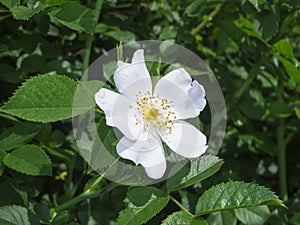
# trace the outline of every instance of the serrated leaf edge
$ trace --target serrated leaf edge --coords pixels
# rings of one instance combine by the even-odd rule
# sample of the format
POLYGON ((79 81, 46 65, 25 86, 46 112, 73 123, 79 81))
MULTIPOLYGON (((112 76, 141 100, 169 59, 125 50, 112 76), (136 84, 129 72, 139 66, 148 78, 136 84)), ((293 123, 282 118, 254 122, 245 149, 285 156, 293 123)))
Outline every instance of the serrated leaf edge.
POLYGON ((22 119, 29 121, 36 122, 46 123, 50 122, 54 122, 58 121, 72 118, 74 116, 78 116, 72 114, 71 116, 66 118, 64 117, 59 118, 55 120, 46 120, 48 121, 42 120, 38 120, 30 119, 32 120, 25 119, 17 115, 15 115, 8 110, 6 110, 4 109, 6 105, 7 104, 12 101, 15 97, 16 93, 20 91, 24 86, 27 82, 32 82, 32 80, 37 79, 44 76, 48 76, 48 77, 52 76, 63 77, 69 79, 69 80, 77 83, 78 86, 78 82, 72 79, 65 75, 53 74, 39 74, 35 76, 27 79, 22 82, 21 84, 13 93, 5 103, 5 104, 0 107, 0 112, 16 117, 22 119))
MULTIPOLYGON (((171 193, 179 190, 190 186, 194 184, 180 185, 183 183, 189 180, 185 179, 184 178, 186 177, 183 177, 183 179, 179 185, 174 188, 169 190, 170 189, 166 190, 169 192, 167 193, 171 193)), ((202 173, 204 173, 209 169, 216 166, 219 169, 211 175, 211 176, 217 172, 218 172, 221 167, 224 163, 225 161, 223 159, 216 156, 215 156, 218 161, 217 163, 208 168, 201 172, 202 173)), ((210 176, 207 176, 202 179, 197 182, 200 182, 208 178, 210 176)), ((212 155, 205 155, 208 156, 214 156, 212 155)), ((190 178, 193 179, 197 176, 192 177, 194 178, 190 178)), ((187 176, 189 174, 188 172, 187 176)), ((176 176, 176 175, 177 174, 173 175, 176 176)))
MULTIPOLYGON (((51 167, 50 174, 51 175, 46 174, 48 175, 45 174, 41 175, 34 175, 27 173, 23 171, 16 170, 15 168, 11 168, 10 166, 6 165, 5 160, 5 158, 11 153, 7 153, 3 159, 3 164, 9 168, 13 170, 21 173, 24 174, 31 176, 52 176, 52 169, 51 167)), ((27 145, 23 145, 15 149, 14 151, 23 146, 26 146, 30 145, 38 147, 40 149, 41 153, 45 155, 49 163, 52 165, 52 163, 51 158, 47 155, 43 149, 36 145, 32 144, 25 144, 27 145)))
MULTIPOLYGON (((152 194, 149 200, 146 204, 145 206, 148 206, 146 205, 150 204, 151 200, 152 200, 156 197, 167 197, 168 199, 168 200, 164 206, 158 211, 154 214, 153 214, 151 218, 147 218, 149 219, 143 221, 141 224, 143 224, 150 220, 151 219, 159 213, 168 203, 170 199, 170 195, 162 196, 156 196, 153 194, 152 194)), ((119 225, 119 219, 120 215, 126 213, 126 212, 128 209, 128 208, 124 208, 126 209, 121 210, 119 213, 117 221, 117 225, 119 225)), ((126 197, 123 201, 126 205, 126 207, 127 207, 132 203, 128 200, 127 195, 126 197)), ((140 210, 141 212, 143 209, 143 208, 140 210)), ((135 211, 135 212, 139 212, 139 211, 135 211)), ((130 209, 131 211, 132 209, 132 208, 130 209)), ((128 192, 127 193, 128 195, 128 192)))
MULTIPOLYGON (((214 185, 204 192, 199 198, 197 202, 198 204, 199 199, 207 192, 212 188, 216 188, 215 187, 223 184, 227 184, 231 183, 234 184, 236 183, 241 184, 241 183, 245 184, 254 185, 257 187, 263 188, 271 192, 274 196, 278 202, 277 206, 279 206, 283 207, 287 209, 282 200, 280 200, 278 196, 271 190, 267 187, 263 186, 253 183, 249 183, 242 181, 231 181, 227 182, 223 182, 216 185, 214 185)), ((272 200, 267 200, 269 201, 265 201, 259 204, 252 204, 245 206, 236 206, 228 207, 225 209, 209 210, 203 211, 199 213, 196 213, 196 217, 212 213, 217 212, 225 211, 234 209, 243 208, 253 207, 263 205, 269 205, 266 203, 274 201, 272 200)))

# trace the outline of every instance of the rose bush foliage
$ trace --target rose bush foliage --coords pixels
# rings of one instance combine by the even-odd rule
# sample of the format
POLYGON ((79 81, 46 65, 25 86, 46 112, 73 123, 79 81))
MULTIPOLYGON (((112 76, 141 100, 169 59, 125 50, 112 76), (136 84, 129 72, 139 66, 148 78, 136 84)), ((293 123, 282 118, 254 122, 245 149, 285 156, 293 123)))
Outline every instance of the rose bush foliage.
MULTIPOLYGON (((163 0, 147 1, 112 1, 0 0, 0 81, 1 95, 0 122, 0 224, 203 224, 300 224, 299 141, 300 115, 300 73, 299 69, 300 45, 300 2, 288 0, 223 0, 167 1, 163 0), (74 108, 73 101, 76 89, 81 85, 78 81, 90 63, 100 55, 121 43, 125 44, 135 40, 146 40, 150 39, 173 42, 186 47, 198 55, 207 63, 218 79, 226 101, 228 120, 225 138, 218 156, 207 155, 191 159, 177 174, 165 181, 147 187, 128 187, 107 180, 90 168, 80 154, 74 140, 71 119, 90 110, 96 110, 94 96, 101 86, 95 82, 90 94, 82 90, 82 103, 74 108)), ((117 142, 100 111, 98 121, 101 132, 100 137, 115 151, 117 142)), ((209 128, 209 112, 207 107, 201 114, 204 130, 209 128)), ((146 64, 151 74, 157 71, 146 64)))

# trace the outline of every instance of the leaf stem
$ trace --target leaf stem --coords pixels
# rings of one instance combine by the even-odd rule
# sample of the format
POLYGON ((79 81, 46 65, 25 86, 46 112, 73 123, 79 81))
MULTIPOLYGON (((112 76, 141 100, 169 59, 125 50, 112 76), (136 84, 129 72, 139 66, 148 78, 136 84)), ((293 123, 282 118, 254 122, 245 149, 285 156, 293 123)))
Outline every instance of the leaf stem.
MULTIPOLYGON (((283 118, 279 119, 279 124, 277 128, 277 135, 278 155, 279 177, 280 193, 282 199, 285 203, 288 199, 287 189, 286 170, 286 142, 284 133, 285 131, 285 122, 283 118)), ((283 89, 282 85, 281 80, 279 80, 277 96, 279 102, 283 102, 283 89)))
POLYGON ((249 73, 249 75, 247 79, 242 85, 239 89, 235 94, 234 96, 236 100, 239 100, 243 95, 249 88, 250 85, 253 81, 257 74, 259 70, 259 65, 260 67, 261 63, 262 60, 259 61, 259 62, 252 67, 249 73))
POLYGON ((93 35, 91 34, 87 34, 85 45, 85 52, 83 62, 83 69, 82 67, 83 73, 85 73, 89 65, 89 61, 91 53, 92 43, 93 39, 93 35))
POLYGON ((286 170, 286 156, 285 151, 286 153, 286 147, 284 137, 285 124, 283 119, 280 119, 278 128, 277 129, 277 137, 278 151, 278 155, 279 175, 279 180, 281 197, 284 202, 286 202, 288 199, 287 189, 286 170))
POLYGON ((172 196, 170 194, 170 199, 182 210, 188 214, 193 217, 195 217, 195 215, 194 215, 190 212, 179 202, 172 196))
POLYGON ((103 174, 99 176, 96 180, 96 181, 91 185, 92 186, 83 193, 88 193, 93 192, 96 187, 102 182, 104 178, 104 174, 103 174))
MULTIPOLYGON (((88 69, 90 58, 92 48, 92 44, 94 36, 93 32, 92 34, 87 34, 85 45, 85 52, 83 62, 83 69, 82 67, 83 73, 88 69)), ((99 19, 103 3, 103 0, 97 0, 96 5, 94 11, 94 18, 96 22, 97 23, 99 19)))
POLYGON ((76 187, 75 189, 74 186, 72 182, 73 177, 73 173, 76 159, 77 155, 77 153, 75 150, 73 157, 72 156, 71 160, 68 165, 68 172, 66 181, 66 185, 69 191, 68 194, 69 192, 69 197, 75 196, 74 195, 76 191, 76 187))
POLYGON ((91 186, 91 187, 82 193, 70 200, 65 202, 62 204, 56 207, 55 210, 56 212, 59 211, 63 210, 72 206, 84 200, 92 198, 97 197, 101 191, 101 189, 97 190, 94 190, 97 186, 100 182, 101 183, 104 178, 104 175, 101 175, 91 186))
POLYGON ((72 206, 82 201, 83 200, 93 198, 99 195, 99 194, 101 190, 97 190, 99 191, 87 192, 81 193, 81 194, 66 202, 65 202, 62 204, 56 207, 55 210, 56 212, 59 211, 63 210, 72 206))
POLYGON ((195 28, 192 30, 191 34, 194 35, 195 35, 208 24, 208 22, 212 20, 220 11, 223 4, 224 3, 217 5, 213 11, 195 28))

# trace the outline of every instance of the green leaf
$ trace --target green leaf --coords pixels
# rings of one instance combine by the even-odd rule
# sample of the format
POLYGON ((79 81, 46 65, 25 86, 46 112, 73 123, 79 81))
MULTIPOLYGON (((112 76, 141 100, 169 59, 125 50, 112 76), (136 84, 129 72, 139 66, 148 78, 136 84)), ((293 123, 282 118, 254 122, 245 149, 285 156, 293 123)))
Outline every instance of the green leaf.
POLYGON ((135 34, 129 31, 123 31, 120 30, 116 31, 110 31, 104 34, 106 35, 113 38, 114 39, 119 42, 126 43, 130 42, 135 41, 136 37, 135 34))
POLYGON ((5 156, 5 152, 1 151, 0 152, 0 177, 2 175, 4 167, 3 160, 5 156))
POLYGON ((99 80, 91 80, 89 81, 82 81, 80 84, 84 90, 85 89, 89 94, 93 99, 96 93, 97 92, 106 84, 99 80))
POLYGON ((168 216, 161 224, 162 225, 199 225, 208 225, 208 224, 204 219, 200 218, 195 218, 189 214, 183 211, 178 211, 180 212, 175 212, 168 216))
POLYGON ((128 190, 127 196, 124 201, 127 206, 125 210, 121 211, 118 217, 117 224, 120 225, 139 225, 145 223, 159 212, 166 206, 168 202, 170 197, 160 190, 156 188, 147 186, 149 187, 133 187, 128 190))
POLYGON ((264 224, 268 219, 271 215, 268 206, 263 205, 263 206, 250 207, 248 208, 235 209, 235 214, 240 221, 244 224, 251 225, 264 224))
POLYGON ((258 14, 257 19, 258 20, 255 20, 257 32, 261 35, 264 40, 270 40, 270 38, 274 36, 278 32, 279 26, 279 22, 276 15, 275 15, 273 11, 268 12, 264 11, 263 13, 258 14))
POLYGON ((0 183, 0 194, 1 192, 0 199, 0 205, 9 205, 11 204, 24 205, 28 204, 27 197, 28 196, 24 196, 24 194, 13 185, 12 179, 8 178, 9 179, 3 179, 0 183))
POLYGON ((56 215, 55 216, 51 221, 52 224, 56 224, 61 225, 68 224, 69 221, 71 217, 70 212, 71 214, 71 212, 67 210, 63 210, 63 211, 56 212, 56 215))
POLYGON ((35 54, 34 54, 27 57, 23 60, 21 64, 21 68, 22 72, 28 73, 32 73, 37 72, 43 69, 45 65, 45 58, 43 56, 35 54))
POLYGON ((279 60, 281 61, 284 66, 285 69, 287 73, 290 77, 293 80, 298 83, 300 83, 300 72, 298 67, 293 63, 289 60, 279 55, 276 55, 279 60))
POLYGON ((186 7, 185 12, 189 17, 194 17, 198 16, 199 18, 201 17, 204 10, 205 10, 205 6, 204 8, 203 6, 206 1, 204 0, 197 0, 193 1, 186 7))
POLYGON ((288 40, 286 39, 282 39, 284 40, 281 40, 274 45, 274 54, 282 63, 287 73, 292 79, 298 83, 300 83, 300 77, 299 64, 298 60, 294 57, 294 54, 291 46, 288 40))
POLYGON ((39 133, 40 127, 38 124, 18 124, 3 131, 0 135, 0 151, 3 150, 10 150, 18 147, 25 143, 29 142, 31 140, 39 133))
POLYGON ((193 159, 191 159, 189 163, 182 168, 177 174, 168 179, 166 183, 168 192, 176 191, 177 190, 190 186, 203 180, 209 177, 218 171, 223 163, 223 160, 215 156, 209 155, 204 155, 204 156, 193 159))
POLYGON ((287 39, 283 39, 274 44, 275 51, 276 50, 280 53, 287 56, 291 59, 295 59, 293 51, 291 46, 288 40, 287 39))
POLYGON ((48 223, 49 225, 51 217, 50 216, 50 208, 49 210, 48 206, 44 205, 45 204, 36 203, 34 207, 34 211, 35 213, 39 218, 39 219, 47 224, 48 223))
POLYGON ((10 168, 15 170, 19 172, 34 176, 40 176, 49 175, 49 177, 52 173, 51 162, 49 158, 44 151, 37 146, 33 145, 25 145, 18 148, 11 153, 6 155, 4 159, 4 164, 10 168))
POLYGON ((20 4, 20 0, 0 0, 0 4, 1 3, 4 5, 10 10, 15 6, 19 4, 20 4))
POLYGON ((255 120, 261 120, 263 116, 264 116, 266 112, 266 108, 263 106, 255 99, 249 94, 251 93, 246 93, 241 97, 241 101, 239 105, 238 106, 242 113, 243 113, 248 117, 255 120))
POLYGON ((232 210, 228 210, 228 211, 215 212, 215 213, 210 214, 207 220, 208 220, 209 225, 235 225, 237 223, 237 219, 233 211, 232 210))
POLYGON ((299 120, 300 118, 300 104, 298 103, 294 108, 295 113, 299 120))
POLYGON ((275 205, 284 207, 283 203, 279 200, 277 196, 267 188, 250 183, 246 183, 238 181, 231 181, 226 183, 222 183, 212 187, 203 193, 203 194, 198 200, 196 207, 196 215, 202 215, 214 212, 231 209, 249 207, 263 205, 275 205))
POLYGON ((176 38, 177 36, 177 28, 176 28, 173 26, 169 26, 165 27, 160 33, 159 38, 161 40, 168 40, 172 39, 171 40, 176 38))
POLYGON ((267 1, 265 0, 247 0, 258 10, 260 10, 260 7, 267 1))
POLYGON ((16 224, 12 223, 0 218, 0 224, 3 225, 14 225, 16 224))
POLYGON ((269 104, 268 103, 267 111, 267 115, 265 115, 265 117, 278 118, 285 118, 289 117, 292 113, 293 109, 287 104, 283 102, 273 102, 269 104))
POLYGON ((45 0, 45 3, 47 6, 48 7, 56 5, 60 5, 71 2, 74 2, 74 0, 45 0))
MULTIPOLYGON (((16 123, 20 122, 20 120, 14 117, 13 116, 6 113, 0 112, 0 117, 1 117, 14 122, 18 122, 16 123)), ((0 110, 1 112, 1 107, 0 110)))
POLYGON ((62 5, 58 8, 51 11, 49 14, 52 18, 54 18, 59 22, 64 25, 70 28, 79 32, 93 33, 96 25, 96 20, 95 22, 93 10, 90 9, 75 2, 70 2, 72 3, 67 3, 62 5))
POLYGON ((271 138, 269 133, 257 131, 257 132, 250 131, 250 133, 248 134, 240 134, 239 133, 238 138, 245 143, 251 143, 251 145, 249 145, 249 150, 255 152, 261 151, 268 154, 276 155, 277 153, 276 144, 272 138, 271 138))
POLYGON ((98 171, 105 170, 105 174, 115 173, 112 171, 116 170, 112 167, 111 169, 113 170, 107 169, 113 162, 118 156, 116 150, 116 144, 118 140, 114 132, 113 128, 107 125, 104 117, 102 117, 97 125, 97 132, 99 136, 99 140, 98 138, 94 138, 91 148, 81 148, 81 152, 83 156, 87 159, 88 159, 89 164, 93 167, 94 170, 100 170, 98 171))
POLYGON ((4 206, 0 207, 0 214, 1 224, 6 225, 12 224, 15 225, 36 225, 40 224, 39 221, 36 216, 27 209, 23 207, 15 205, 11 205, 13 206, 4 206))
POLYGON ((295 213, 292 217, 290 221, 292 223, 290 224, 296 225, 300 225, 300 213, 295 213))
POLYGON ((11 10, 12 14, 14 19, 21 20, 29 20, 29 18, 33 15, 33 11, 29 8, 25 6, 19 5, 21 6, 14 6, 11 10))
POLYGON ((84 113, 95 106, 94 99, 90 97, 86 91, 81 89, 74 80, 64 76, 47 74, 37 76, 26 81, 14 94, 11 98, 0 110, 7 113, 21 118, 26 120, 40 122, 52 122, 70 118, 84 113), (77 89, 80 94, 76 95, 78 101, 73 103, 73 99, 77 89))
POLYGON ((0 64, 0 80, 1 80, 8 83, 19 83, 21 82, 20 73, 15 70, 17 69, 8 64, 0 64))

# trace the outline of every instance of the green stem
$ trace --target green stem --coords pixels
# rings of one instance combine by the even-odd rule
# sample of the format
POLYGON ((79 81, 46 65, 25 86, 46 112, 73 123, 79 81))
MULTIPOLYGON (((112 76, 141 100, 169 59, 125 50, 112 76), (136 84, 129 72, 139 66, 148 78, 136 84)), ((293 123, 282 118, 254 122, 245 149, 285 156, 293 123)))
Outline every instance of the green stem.
MULTIPOLYGON (((99 184, 103 181, 105 172, 103 174, 98 177, 90 187, 90 188, 85 191, 79 195, 68 201, 67 201, 60 205, 55 208, 55 210, 56 212, 70 207, 84 200, 92 198, 97 197, 101 191, 102 190, 97 188, 99 188, 99 184)), ((114 165, 118 161, 120 157, 118 157, 111 163, 107 169, 108 169, 114 165)))
POLYGON ((93 184, 91 184, 90 188, 85 191, 84 193, 86 193, 93 192, 96 188, 97 190, 98 185, 101 184, 102 180, 103 181, 105 174, 106 171, 117 163, 120 158, 121 157, 117 157, 108 167, 105 172, 96 179, 93 184))
POLYGON ((101 190, 102 189, 97 190, 93 190, 97 185, 99 183, 103 180, 104 176, 102 174, 95 182, 90 189, 89 189, 77 196, 71 199, 70 200, 63 203, 55 208, 56 213, 58 211, 60 211, 66 209, 84 200, 85 200, 96 197, 100 194, 101 190), (100 178, 102 179, 99 179, 100 178))
POLYGON ((82 69, 84 74, 86 72, 89 65, 89 63, 91 52, 93 37, 93 35, 92 34, 88 34, 86 38, 85 48, 85 52, 83 62, 83 67, 82 69))
POLYGON ((77 155, 77 152, 74 152, 74 155, 71 159, 70 163, 68 165, 68 172, 66 182, 66 186, 68 191, 66 192, 68 197, 73 197, 76 191, 76 189, 75 189, 72 181, 73 177, 73 173, 76 159, 77 155))
POLYGON ((188 214, 193 217, 195 217, 195 215, 194 215, 185 208, 181 203, 177 201, 174 197, 170 196, 170 199, 182 210, 188 214))
POLYGON ((70 207, 84 200, 92 198, 97 197, 101 191, 101 189, 97 190, 95 190, 97 187, 99 183, 101 183, 104 178, 104 175, 101 175, 91 186, 91 187, 79 195, 68 201, 67 201, 60 205, 55 208, 55 212, 60 211, 70 207))
MULTIPOLYGON (((92 44, 94 36, 94 34, 87 34, 85 46, 85 52, 83 62, 83 74, 88 69, 90 58, 92 48, 92 44)), ((99 19, 103 3, 103 0, 97 0, 94 12, 94 18, 96 22, 97 23, 99 19)))
POLYGON ((285 151, 286 153, 286 147, 284 137, 285 124, 283 119, 280 119, 278 128, 277 129, 277 135, 278 153, 278 157, 279 173, 279 177, 280 191, 282 200, 286 202, 288 199, 287 189, 286 170, 286 156, 285 151))
MULTIPOLYGON (((279 119, 279 124, 277 128, 277 135, 278 155, 279 177, 280 193, 282 200, 286 202, 288 199, 287 189, 286 170, 286 142, 284 133, 285 131, 285 122, 283 118, 279 119)), ((277 96, 279 102, 283 102, 283 87, 281 82, 283 81, 279 80, 277 96)))
POLYGON ((218 4, 220 5, 217 5, 213 11, 195 28, 192 30, 191 34, 194 35, 195 35, 208 24, 209 20, 210 21, 220 12, 222 4, 218 4))
POLYGON ((96 180, 96 181, 91 185, 92 186, 83 193, 88 193, 93 192, 96 187, 102 182, 104 178, 104 174, 103 174, 99 176, 96 180))
POLYGON ((56 212, 59 211, 66 209, 84 200, 96 197, 98 196, 101 190, 97 190, 99 191, 87 192, 85 192, 64 203, 56 207, 55 210, 56 212))
POLYGON ((249 77, 247 79, 242 85, 239 89, 235 94, 235 99, 238 100, 242 97, 242 96, 248 89, 250 85, 253 81, 257 74, 259 70, 259 67, 261 63, 260 62, 262 61, 259 61, 259 63, 254 65, 254 68, 253 66, 249 73, 249 77))

